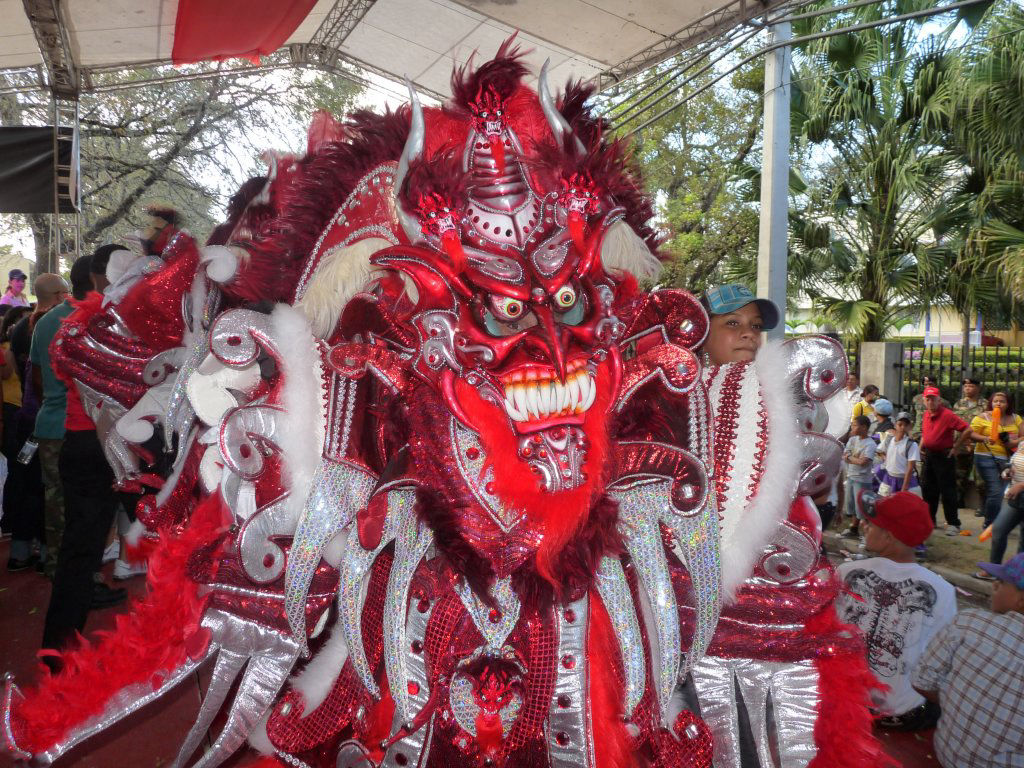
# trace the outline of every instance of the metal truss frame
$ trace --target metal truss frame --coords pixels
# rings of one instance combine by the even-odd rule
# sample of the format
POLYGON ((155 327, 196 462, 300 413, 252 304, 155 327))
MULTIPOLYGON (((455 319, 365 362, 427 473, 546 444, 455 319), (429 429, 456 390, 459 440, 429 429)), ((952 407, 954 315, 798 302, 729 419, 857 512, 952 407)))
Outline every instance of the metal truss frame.
POLYGON ((601 72, 594 80, 600 93, 674 56, 684 50, 692 48, 717 37, 730 28, 751 21, 784 4, 786 0, 730 0, 725 4, 707 13, 676 32, 613 67, 601 72))

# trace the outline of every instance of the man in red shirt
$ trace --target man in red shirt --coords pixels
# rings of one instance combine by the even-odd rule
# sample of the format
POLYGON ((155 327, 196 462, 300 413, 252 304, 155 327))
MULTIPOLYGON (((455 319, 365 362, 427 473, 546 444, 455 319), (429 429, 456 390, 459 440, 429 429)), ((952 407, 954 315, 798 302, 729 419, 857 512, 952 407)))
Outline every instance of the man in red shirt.
POLYGON ((940 496, 944 510, 947 536, 959 535, 961 528, 958 512, 955 455, 957 451, 970 435, 969 425, 942 403, 940 391, 935 387, 925 387, 923 394, 926 411, 922 419, 921 452, 923 460, 921 482, 922 493, 929 506, 931 517, 935 523, 940 496))

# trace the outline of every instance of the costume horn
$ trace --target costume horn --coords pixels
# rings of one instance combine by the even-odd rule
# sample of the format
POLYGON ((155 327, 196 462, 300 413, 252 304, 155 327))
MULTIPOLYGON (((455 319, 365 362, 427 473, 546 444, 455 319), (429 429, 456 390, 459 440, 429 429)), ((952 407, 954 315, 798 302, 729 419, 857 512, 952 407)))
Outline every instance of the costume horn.
POLYGON ((406 212, 402 205, 400 192, 411 163, 420 158, 423 153, 425 140, 425 122, 422 107, 411 81, 407 76, 405 80, 410 96, 411 118, 409 134, 397 167, 394 184, 395 207, 402 227, 410 243, 415 243, 422 238, 421 228, 417 220, 406 212))
POLYGON ((542 67, 538 81, 538 96, 543 111, 554 136, 560 146, 564 145, 565 134, 573 135, 577 158, 583 156, 586 152, 584 144, 573 132, 569 124, 555 106, 547 84, 547 71, 551 59, 547 59, 542 67))

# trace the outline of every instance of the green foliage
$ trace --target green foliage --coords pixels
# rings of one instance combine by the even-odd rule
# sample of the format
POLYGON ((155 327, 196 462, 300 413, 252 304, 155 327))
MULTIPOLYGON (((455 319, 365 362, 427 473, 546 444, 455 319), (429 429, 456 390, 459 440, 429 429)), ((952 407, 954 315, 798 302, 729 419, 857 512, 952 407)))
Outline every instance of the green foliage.
MULTIPOLYGON (((346 111, 360 90, 348 80, 326 74, 287 69, 249 75, 218 75, 216 67, 198 65, 187 70, 203 76, 193 80, 160 80, 181 73, 170 68, 140 69, 94 76, 97 85, 111 90, 83 93, 80 103, 82 200, 82 249, 86 252, 105 242, 120 240, 142 225, 142 205, 156 199, 182 211, 188 230, 203 239, 221 218, 224 203, 247 177, 266 172, 258 157, 264 150, 305 151, 304 131, 315 107, 327 107, 338 113, 346 111)), ((7 98, 4 123, 47 124, 50 120, 47 94, 29 93, 7 98)), ((49 250, 48 217, 27 217, 35 235, 37 254, 49 250)))
MULTIPOLYGON (((747 158, 757 154, 761 139, 763 64, 757 64, 736 71, 727 83, 710 88, 647 128, 637 138, 636 153, 644 172, 645 184, 655 198, 659 226, 667 234, 663 249, 669 256, 659 283, 680 286, 698 292, 721 277, 720 265, 737 254, 755 254, 758 225, 757 209, 749 204, 745 180, 737 176, 747 158)), ((653 70, 634 87, 645 91, 664 81, 673 71, 670 66, 653 70)), ((710 71, 658 105, 662 110, 707 82, 714 73, 710 71)), ((650 111, 622 124, 626 132, 651 116, 650 111)), ((610 115, 614 120, 623 110, 613 110, 610 115)))

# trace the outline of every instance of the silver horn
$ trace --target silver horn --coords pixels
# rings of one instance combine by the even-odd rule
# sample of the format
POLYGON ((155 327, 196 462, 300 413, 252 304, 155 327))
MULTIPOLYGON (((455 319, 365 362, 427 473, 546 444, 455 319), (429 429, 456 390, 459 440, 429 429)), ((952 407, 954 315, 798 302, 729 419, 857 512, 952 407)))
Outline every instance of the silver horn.
POLYGON ((418 221, 404 210, 400 200, 400 191, 411 162, 419 158, 423 154, 425 139, 425 122, 422 107, 411 81, 406 76, 405 81, 410 94, 411 121, 409 134, 399 162, 395 177, 393 190, 397 214, 402 227, 407 237, 412 244, 422 239, 422 232, 418 221))
POLYGON ((554 136, 561 147, 564 143, 565 134, 573 135, 577 156, 583 156, 586 152, 585 146, 578 136, 575 136, 569 124, 555 106, 547 84, 547 71, 551 59, 547 59, 542 67, 538 82, 538 97, 544 113, 554 136))

